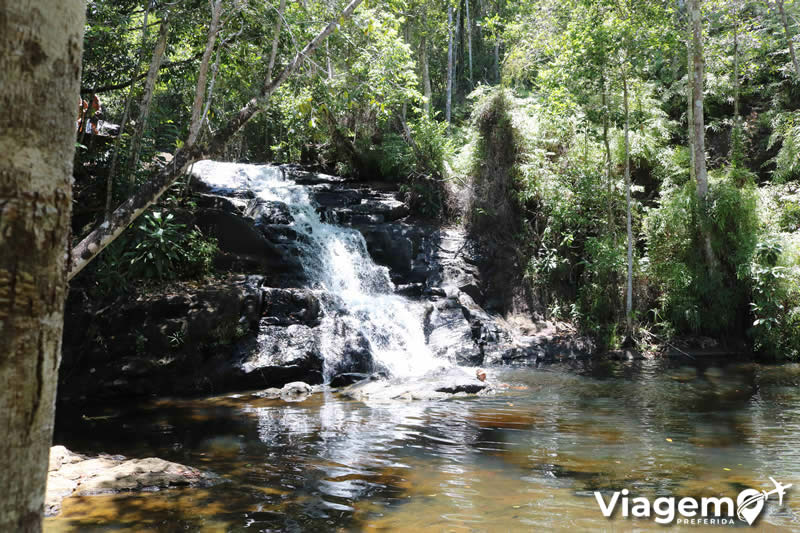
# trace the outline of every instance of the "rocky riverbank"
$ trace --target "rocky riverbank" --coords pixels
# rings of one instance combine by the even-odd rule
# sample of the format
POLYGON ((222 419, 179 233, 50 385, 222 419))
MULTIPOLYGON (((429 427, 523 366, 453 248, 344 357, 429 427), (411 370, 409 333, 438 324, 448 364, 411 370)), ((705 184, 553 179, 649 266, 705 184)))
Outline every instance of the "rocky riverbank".
POLYGON ((60 513, 62 500, 71 496, 87 496, 190 486, 208 486, 217 480, 216 476, 190 467, 155 458, 137 459, 127 459, 121 456, 102 455, 97 457, 89 457, 72 452, 63 446, 53 446, 50 451, 50 457, 45 505, 45 516, 54 516, 60 513))

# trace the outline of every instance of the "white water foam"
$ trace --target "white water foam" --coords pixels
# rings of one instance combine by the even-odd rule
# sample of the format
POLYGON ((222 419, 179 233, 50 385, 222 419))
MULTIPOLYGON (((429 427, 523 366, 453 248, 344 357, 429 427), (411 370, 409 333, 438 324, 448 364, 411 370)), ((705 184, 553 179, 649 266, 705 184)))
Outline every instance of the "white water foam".
POLYGON ((263 200, 282 202, 288 206, 293 218, 293 229, 302 237, 298 239, 302 265, 313 289, 328 293, 333 297, 321 299, 325 316, 319 328, 321 348, 325 362, 326 379, 330 378, 331 370, 342 364, 344 336, 359 331, 367 341, 376 365, 393 376, 419 376, 446 365, 445 361, 435 358, 427 346, 422 325, 423 308, 420 304, 396 295, 387 268, 376 264, 369 255, 364 237, 356 230, 323 222, 307 188, 285 177, 280 167, 202 161, 194 164, 193 173, 202 177, 203 181, 219 192, 250 191, 263 200))

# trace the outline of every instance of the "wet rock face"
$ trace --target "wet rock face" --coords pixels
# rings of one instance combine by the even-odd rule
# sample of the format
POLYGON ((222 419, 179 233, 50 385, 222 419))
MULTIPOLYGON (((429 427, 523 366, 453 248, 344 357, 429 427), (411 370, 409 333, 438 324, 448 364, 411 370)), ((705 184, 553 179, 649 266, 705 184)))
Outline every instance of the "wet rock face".
POLYGON ((294 289, 262 288, 263 307, 262 312, 263 318, 261 323, 274 326, 288 326, 292 324, 302 324, 310 326, 318 326, 321 316, 321 308, 319 300, 312 290, 304 289, 294 289))
POLYGON ((317 339, 312 327, 318 325, 321 305, 315 294, 310 290, 264 288, 262 276, 240 276, 216 281, 214 285, 197 288, 187 284, 179 284, 172 288, 175 292, 150 295, 97 311, 91 307, 68 310, 59 387, 60 401, 71 401, 101 397, 137 396, 206 393, 234 388, 259 388, 301 379, 314 383, 322 382, 322 362, 317 339), (254 359, 262 361, 262 365, 253 364, 254 359))
MULTIPOLYGON (((300 239, 307 238, 295 228, 291 207, 284 203, 255 197, 247 172, 238 170, 231 176, 214 180, 194 179, 192 186, 197 209, 185 223, 217 238, 220 252, 214 263, 222 277, 199 284, 179 283, 153 294, 134 295, 123 301, 96 304, 74 291, 68 299, 59 393, 59 401, 147 395, 216 393, 236 389, 278 387, 293 381, 321 384, 324 372, 341 386, 385 370, 376 366, 370 344, 359 331, 357 316, 325 316, 340 307, 325 299, 333 296, 311 289, 301 260, 300 239), (336 359, 323 365, 319 328, 337 327, 336 359)), ((461 365, 532 364, 590 355, 595 350, 590 341, 543 324, 535 331, 520 332, 502 318, 502 299, 488 289, 481 273, 491 269, 492 261, 462 230, 415 223, 392 184, 356 183, 337 177, 303 171, 293 166, 274 170, 276 179, 291 178, 309 187, 309 193, 326 220, 350 226, 362 233, 372 260, 388 268, 396 293, 425 303, 424 331, 429 350, 435 355, 461 365)))
POLYGON ((303 380, 313 384, 322 383, 323 362, 318 336, 312 328, 299 324, 292 324, 287 327, 275 326, 262 326, 255 342, 255 347, 249 340, 240 346, 241 351, 245 356, 240 365, 241 369, 250 377, 247 381, 255 386, 261 383, 268 385, 282 384, 295 380, 303 380))
POLYGON ((244 214, 255 221, 256 225, 287 225, 292 224, 294 220, 292 216, 289 208, 285 203, 276 201, 268 201, 258 198, 251 201, 248 205, 244 214))
POLYGON ((186 466, 156 458, 136 459, 127 459, 121 456, 102 455, 92 458, 74 453, 62 446, 51 447, 45 507, 45 516, 54 516, 60 513, 62 501, 69 496, 87 496, 125 492, 192 486, 208 486, 218 480, 214 475, 186 466))

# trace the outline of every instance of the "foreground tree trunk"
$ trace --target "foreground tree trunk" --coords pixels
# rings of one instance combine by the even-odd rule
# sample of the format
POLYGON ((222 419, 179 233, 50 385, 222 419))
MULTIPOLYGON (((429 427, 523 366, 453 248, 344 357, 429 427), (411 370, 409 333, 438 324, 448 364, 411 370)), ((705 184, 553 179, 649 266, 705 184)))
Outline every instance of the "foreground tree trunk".
POLYGON ((707 265, 711 269, 715 263, 709 231, 707 227, 707 203, 708 183, 705 152, 704 105, 704 58, 702 34, 701 0, 689 0, 689 9, 692 40, 692 100, 691 107, 692 129, 691 143, 693 159, 694 175, 696 182, 696 191, 701 213, 700 230, 703 251, 707 265))
POLYGON ((66 287, 66 257, 71 209, 71 183, 75 140, 76 106, 79 96, 85 3, 59 0, 0 0, 0 105, 0 263, 0 426, 3 440, 0 450, 0 532, 41 532, 49 450, 51 444, 66 287), (25 120, 20 120, 19 110, 25 110, 25 120))
POLYGON ((222 0, 217 0, 211 4, 212 15, 208 35, 207 42, 199 69, 195 95, 192 108, 192 113, 187 144, 190 146, 194 144, 199 134, 202 121, 203 109, 203 103, 206 96, 208 72, 211 59, 219 30, 222 10, 222 0))
POLYGON ((132 222, 161 196, 179 177, 183 175, 191 164, 204 158, 220 157, 227 143, 249 121, 264 109, 274 91, 291 75, 297 71, 306 57, 310 56, 337 27, 339 23, 349 18, 363 0, 352 0, 339 16, 327 25, 325 29, 307 44, 305 48, 298 52, 277 78, 265 86, 257 97, 253 98, 221 127, 213 136, 207 145, 196 144, 176 153, 171 163, 159 172, 132 197, 115 210, 110 219, 93 231, 71 250, 69 279, 75 276, 100 252, 122 233, 127 227, 132 222))
POLYGON ((167 13, 162 20, 160 28, 158 40, 156 44, 151 62, 150 68, 145 85, 145 89, 138 119, 131 144, 131 156, 129 166, 131 185, 135 180, 135 175, 138 165, 140 155, 141 143, 144 133, 146 123, 148 119, 156 82, 166 48, 170 22, 167 13))

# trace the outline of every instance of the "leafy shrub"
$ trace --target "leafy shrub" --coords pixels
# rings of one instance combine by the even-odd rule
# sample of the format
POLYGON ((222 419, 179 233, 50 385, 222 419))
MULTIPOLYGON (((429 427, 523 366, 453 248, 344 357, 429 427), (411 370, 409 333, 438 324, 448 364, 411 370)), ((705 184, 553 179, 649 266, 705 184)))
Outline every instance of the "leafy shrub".
POLYGON ((769 140, 768 148, 771 148, 780 141, 781 146, 775 158, 770 161, 777 166, 774 175, 775 181, 782 182, 800 179, 800 111, 778 113, 772 122, 773 132, 769 140))
POLYGON ((672 187, 662 191, 660 206, 649 213, 646 222, 649 268, 660 293, 658 314, 680 331, 700 332, 713 335, 741 330, 742 321, 748 314, 749 293, 747 279, 741 274, 749 263, 755 246, 759 228, 756 210, 756 194, 753 186, 737 187, 727 175, 710 178, 707 224, 717 265, 709 268, 703 255, 699 226, 701 219, 696 199, 695 183, 687 182, 683 187, 672 187))
POLYGON ((129 230, 104 250, 98 258, 95 273, 96 289, 102 294, 108 294, 114 291, 123 290, 134 280, 156 280, 191 279, 203 277, 211 273, 213 259, 218 250, 215 239, 208 239, 197 229, 186 231, 185 225, 176 222, 173 214, 156 211, 150 211, 142 216, 135 231, 129 230))
POLYGON ((510 95, 506 89, 495 89, 486 92, 478 101, 472 117, 478 134, 471 172, 472 181, 466 215, 468 226, 477 233, 487 235, 513 235, 519 228, 520 219, 517 198, 517 181, 522 150, 520 137, 513 123, 511 113, 512 104, 510 95))
POLYGON ((776 359, 800 359, 800 239, 795 235, 783 234, 770 236, 758 243, 750 268, 750 274, 752 281, 752 311, 754 319, 750 333, 754 341, 755 348, 763 353, 776 359))

